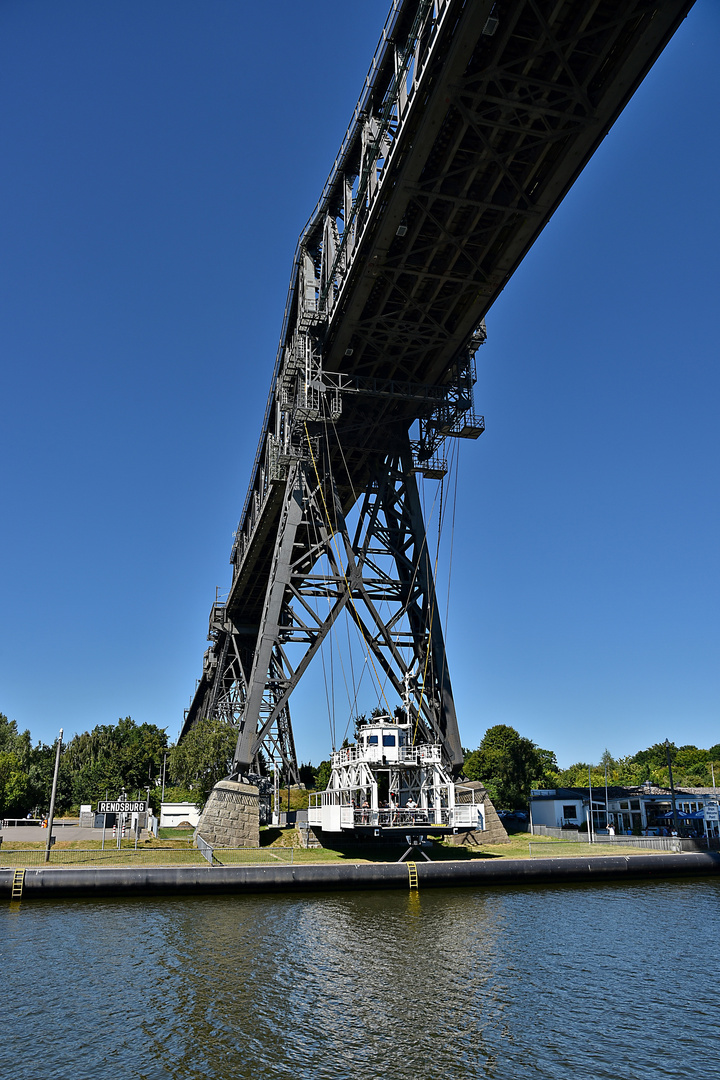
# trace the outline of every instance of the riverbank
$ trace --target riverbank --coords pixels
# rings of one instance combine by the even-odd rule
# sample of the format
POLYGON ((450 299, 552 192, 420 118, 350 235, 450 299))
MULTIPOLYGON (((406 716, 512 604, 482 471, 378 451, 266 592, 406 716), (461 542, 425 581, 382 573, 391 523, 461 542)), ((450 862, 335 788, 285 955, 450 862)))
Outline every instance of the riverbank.
MULTIPOLYGON (((12 870, 42 866, 46 868, 69 867, 130 867, 138 869, 152 866, 206 867, 207 863, 201 852, 193 845, 193 830, 181 834, 175 833, 172 839, 166 837, 142 839, 136 849, 134 838, 126 838, 119 849, 115 840, 108 836, 103 851, 100 840, 57 841, 51 849, 49 863, 45 863, 45 844, 8 841, 7 832, 0 850, 0 868, 12 870)), ((406 842, 395 844, 374 842, 352 843, 341 837, 326 839, 326 846, 310 849, 303 847, 295 829, 261 831, 261 848, 214 848, 213 863, 228 866, 271 864, 334 864, 395 863, 407 850, 406 842)), ((623 844, 584 844, 544 838, 540 840, 525 833, 512 834, 506 843, 464 847, 438 842, 423 848, 433 862, 466 862, 579 858, 584 860, 613 856, 635 858, 644 855, 656 857, 662 853, 623 844)), ((417 860, 424 863, 423 855, 418 851, 417 860)))
POLYGON ((22 900, 46 898, 175 895, 315 892, 383 889, 436 888, 440 887, 518 885, 645 880, 720 874, 720 854, 708 853, 664 854, 586 858, 476 860, 408 863, 373 863, 341 864, 179 867, 31 868, 24 871, 0 870, 0 896, 11 897, 14 879, 22 900))

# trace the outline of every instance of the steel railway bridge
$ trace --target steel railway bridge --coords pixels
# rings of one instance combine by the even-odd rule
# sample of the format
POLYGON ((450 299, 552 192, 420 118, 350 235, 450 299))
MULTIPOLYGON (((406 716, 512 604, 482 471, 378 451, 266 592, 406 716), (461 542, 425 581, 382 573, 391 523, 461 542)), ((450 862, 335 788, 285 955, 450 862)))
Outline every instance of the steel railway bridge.
POLYGON ((280 340, 260 441, 232 550, 232 583, 227 597, 210 609, 209 650, 180 737, 203 717, 218 717, 237 726, 235 776, 256 773, 261 750, 297 780, 297 763, 289 711, 291 694, 343 611, 355 626, 377 675, 399 700, 404 695, 420 738, 440 742, 447 765, 458 772, 462 754, 416 476, 443 477, 447 439, 479 437, 485 424, 473 409, 474 354, 485 338, 485 314, 692 5, 692 0, 395 0, 347 133, 315 210, 298 241, 280 340))

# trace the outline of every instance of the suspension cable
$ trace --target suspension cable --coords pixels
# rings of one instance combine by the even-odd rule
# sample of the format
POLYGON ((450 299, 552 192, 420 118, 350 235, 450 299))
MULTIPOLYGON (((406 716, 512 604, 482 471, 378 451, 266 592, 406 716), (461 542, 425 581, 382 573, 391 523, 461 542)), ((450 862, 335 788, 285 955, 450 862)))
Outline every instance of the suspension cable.
POLYGON ((333 531, 332 525, 320 479, 316 461, 306 422, 304 422, 304 426, 306 437, 322 503, 330 532, 330 540, 336 552, 338 562, 348 594, 349 599, 356 616, 358 629, 368 649, 368 658, 373 669, 378 687, 388 709, 388 714, 390 710, 389 704, 383 692, 375 666, 371 647, 366 635, 364 627, 348 582, 333 531))
MULTIPOLYGON (((457 451, 457 444, 452 448, 455 452, 454 456, 454 460, 451 464, 451 469, 454 468, 454 479, 451 524, 449 563, 447 584, 446 607, 444 631, 443 632, 446 644, 447 642, 447 631, 449 620, 449 615, 451 580, 453 560, 454 543, 456 512, 457 493, 459 469, 459 454, 457 451)), ((443 650, 443 663, 441 677, 441 686, 444 679, 447 661, 446 650, 443 650)))

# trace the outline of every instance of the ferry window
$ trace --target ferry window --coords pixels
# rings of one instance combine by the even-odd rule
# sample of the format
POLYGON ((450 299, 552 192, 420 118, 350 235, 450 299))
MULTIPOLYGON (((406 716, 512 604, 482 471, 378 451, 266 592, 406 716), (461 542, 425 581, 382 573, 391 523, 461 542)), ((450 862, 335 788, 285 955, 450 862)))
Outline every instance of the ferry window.
POLYGON ((576 818, 576 807, 573 805, 563 805, 563 817, 568 818, 576 818))
POLYGON ((378 745, 378 735, 370 735, 367 740, 368 745, 372 745, 374 746, 378 745))
POLYGON ((395 735, 383 734, 383 746, 390 747, 396 745, 396 739, 395 735))
POLYGON ((630 803, 630 809, 632 810, 639 811, 640 809, 640 801, 638 800, 631 800, 630 803))
POLYGON ((621 801, 619 804, 621 810, 628 810, 629 808, 629 803, 626 801, 621 801))

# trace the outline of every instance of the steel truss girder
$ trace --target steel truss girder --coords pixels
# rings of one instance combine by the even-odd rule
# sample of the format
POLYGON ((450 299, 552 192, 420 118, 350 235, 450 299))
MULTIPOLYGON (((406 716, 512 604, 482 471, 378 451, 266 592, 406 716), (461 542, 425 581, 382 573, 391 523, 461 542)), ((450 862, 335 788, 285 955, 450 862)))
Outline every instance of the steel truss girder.
MULTIPOLYGON (((215 644, 206 655, 212 668, 208 673, 210 682, 199 712, 200 716, 218 719, 236 727, 240 724, 246 708, 248 692, 248 673, 252 660, 252 652, 248 645, 248 636, 252 634, 252 628, 234 626, 222 605, 215 604, 211 618, 211 634, 215 644)), ((254 773, 261 773, 260 749, 271 762, 281 762, 285 774, 298 783, 299 778, 297 758, 290 719, 289 708, 279 711, 272 724, 267 728, 262 744, 256 748, 250 767, 254 773)), ((271 679, 280 683, 284 677, 282 670, 282 656, 279 650, 273 653, 270 662, 271 679)))
POLYGON ((378 683, 391 688, 399 705, 404 693, 403 679, 408 668, 413 669, 419 683, 411 709, 418 739, 441 742, 448 767, 457 768, 463 763, 461 747, 426 535, 409 442, 406 438, 400 448, 380 457, 360 500, 359 515, 352 542, 327 459, 295 463, 288 477, 261 622, 256 637, 235 755, 237 771, 246 771, 282 716, 289 716, 289 699, 343 610, 355 624, 370 655, 378 683), (293 667, 287 645, 305 644, 305 651, 293 667), (389 615, 380 612, 381 604, 389 608, 389 615), (320 615, 318 601, 328 606, 320 615))
MULTIPOLYGON (((287 431, 291 410, 313 426, 322 400, 321 378, 312 351, 300 354, 300 345, 319 341, 325 370, 360 379, 404 380, 417 386, 442 384, 458 358, 466 356, 473 331, 692 4, 692 0, 592 0, 582 4, 528 0, 393 0, 392 12, 350 126, 319 203, 298 244, 277 363, 250 483, 232 550, 233 576, 227 607, 235 625, 211 628, 212 645, 183 726, 183 735, 203 716, 246 717, 261 613, 272 578, 268 573, 283 499, 298 457, 304 474, 312 480, 309 449, 287 431)), ((291 636, 265 651, 267 688, 256 718, 268 746, 275 737, 287 763, 295 760, 286 693, 293 676, 286 647, 304 640, 309 650, 321 633, 307 608, 321 596, 340 604, 345 583, 323 580, 304 569, 279 611, 295 610, 291 636)), ((347 473, 340 486, 345 506, 353 489, 367 491, 368 456, 403 424, 428 418, 424 400, 389 401, 383 392, 363 402, 346 393, 339 425, 347 473)), ((359 594, 348 610, 363 612, 369 633, 376 635, 374 618, 359 594)), ((377 605, 378 594, 390 584, 366 584, 365 594, 377 605)), ((397 623, 387 620, 393 641, 400 641, 397 623)), ((396 576, 395 602, 405 586, 396 576)), ((392 649, 376 648, 393 662, 392 649)))

